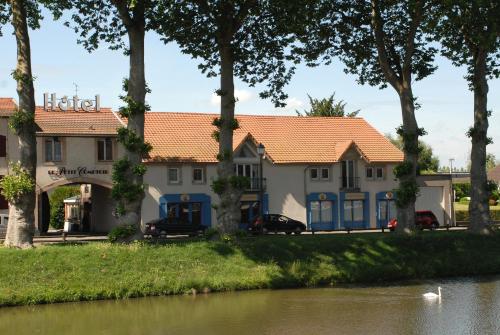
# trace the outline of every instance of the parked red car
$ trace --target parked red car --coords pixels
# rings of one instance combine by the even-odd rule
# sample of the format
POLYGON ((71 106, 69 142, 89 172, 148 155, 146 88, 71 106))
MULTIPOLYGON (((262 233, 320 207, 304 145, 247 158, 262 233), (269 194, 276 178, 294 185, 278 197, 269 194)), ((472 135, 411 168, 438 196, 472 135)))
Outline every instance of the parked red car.
MULTIPOLYGON (((439 227, 439 222, 433 212, 429 210, 424 210, 426 211, 416 211, 415 216, 416 214, 416 226, 422 230, 424 229, 428 229, 433 230, 439 227)), ((397 225, 397 219, 395 218, 391 220, 390 220, 387 226, 391 231, 394 231, 397 225)))

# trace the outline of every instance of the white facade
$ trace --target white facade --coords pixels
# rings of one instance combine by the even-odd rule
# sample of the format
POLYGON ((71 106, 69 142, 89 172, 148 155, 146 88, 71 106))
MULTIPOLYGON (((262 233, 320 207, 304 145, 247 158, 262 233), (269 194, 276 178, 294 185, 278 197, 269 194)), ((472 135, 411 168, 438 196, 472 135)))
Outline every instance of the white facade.
MULTIPOLYGON (((242 196, 242 228, 258 214, 262 204, 264 213, 282 214, 307 224, 308 229, 318 230, 363 229, 382 227, 392 218, 396 216, 393 190, 399 185, 393 173, 395 161, 370 163, 355 145, 349 145, 338 161, 326 163, 277 163, 267 156, 262 163, 262 176, 260 176, 260 159, 257 154, 255 141, 248 139, 234 152, 235 172, 251 178, 253 187, 242 196), (261 178, 265 179, 264 199, 260 199, 260 185, 253 182, 261 178)), ((116 141, 116 133, 92 134, 92 126, 89 131, 78 133, 49 133, 42 131, 37 135, 37 225, 40 231, 44 231, 47 224, 47 192, 61 185, 74 184, 92 184, 90 230, 94 232, 106 232, 118 224, 113 214, 114 208, 110 193, 112 185, 111 176, 113 163, 123 156, 124 150, 116 141), (98 157, 99 141, 109 141, 106 151, 112 151, 111 157, 98 157), (50 141, 58 141, 57 159, 48 159, 47 150, 57 150, 50 146, 50 141)), ((184 216, 188 220, 210 226, 216 226, 216 211, 212 208, 220 200, 211 187, 212 180, 217 177, 216 163, 181 161, 171 163, 167 161, 147 162, 148 169, 144 177, 146 192, 142 207, 142 223, 168 215, 184 216)), ((421 195, 417 202, 417 209, 429 209, 434 211, 441 225, 449 223, 451 215, 450 188, 437 179, 421 181, 421 195)), ((18 160, 18 140, 7 128, 8 117, 0 117, 0 135, 6 136, 7 157, 0 157, 0 176, 8 173, 7 162, 18 160)), ((0 214, 6 214, 8 209, 0 209, 0 214)), ((81 113, 77 116, 84 118, 86 114, 81 113)), ((120 124, 117 118, 116 125, 115 130, 120 124)))

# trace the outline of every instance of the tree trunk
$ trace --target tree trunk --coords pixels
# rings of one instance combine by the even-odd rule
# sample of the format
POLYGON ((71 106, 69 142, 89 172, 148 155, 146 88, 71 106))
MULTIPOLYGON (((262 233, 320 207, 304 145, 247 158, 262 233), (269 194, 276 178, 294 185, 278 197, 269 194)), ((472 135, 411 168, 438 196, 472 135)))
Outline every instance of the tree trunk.
POLYGON ((418 127, 415 115, 414 100, 410 83, 403 83, 401 92, 399 92, 403 121, 403 140, 404 164, 409 164, 411 167, 409 171, 403 175, 399 177, 399 186, 400 194, 404 194, 407 199, 402 203, 398 200, 398 212, 397 210, 398 224, 395 231, 408 234, 415 230, 415 207, 416 195, 406 191, 417 185, 416 182, 416 176, 418 157, 418 127))
MULTIPOLYGON (((31 67, 30 44, 26 14, 25 2, 22 0, 11 0, 12 16, 12 22, 16 38, 17 46, 17 65, 15 73, 15 78, 17 82, 17 90, 19 98, 19 108, 18 113, 25 113, 28 117, 22 119, 29 120, 23 123, 16 131, 18 136, 21 168, 27 170, 33 181, 36 180, 36 137, 34 123, 35 103, 33 81, 31 67)), ((9 222, 6 235, 5 245, 10 247, 27 248, 32 247, 33 243, 33 237, 35 226, 35 206, 36 198, 35 185, 32 190, 21 195, 14 203, 10 203, 9 214, 9 222)))
MULTIPOLYGON (((127 27, 130 52, 129 56, 130 62, 130 69, 128 87, 128 95, 134 102, 145 106, 146 88, 144 58, 144 40, 145 34, 144 25, 137 22, 144 21, 134 17, 135 21, 134 25, 127 27)), ((144 192, 136 199, 132 201, 125 200, 124 204, 125 214, 120 217, 120 223, 124 224, 137 226, 137 233, 130 239, 143 239, 143 233, 141 227, 141 215, 142 201, 144 197, 144 192)), ((130 167, 126 174, 130 183, 136 185, 143 185, 143 176, 132 172, 132 168, 142 163, 142 153, 137 151, 126 150, 126 157, 130 163, 130 167)), ((145 119, 144 112, 132 112, 128 118, 127 129, 133 132, 144 141, 144 127, 145 119)))
POLYGON ((481 49, 474 54, 474 70, 473 77, 474 99, 474 125, 470 134, 472 143, 471 158, 471 201, 469 205, 470 219, 470 223, 469 228, 471 232, 485 234, 489 232, 488 228, 489 218, 489 210, 487 182, 486 159, 486 147, 488 143, 487 133, 488 127, 487 97, 488 91, 488 85, 486 75, 486 61, 487 55, 485 51, 481 49))
POLYGON ((242 191, 233 187, 229 181, 234 175, 233 152, 233 130, 235 105, 234 88, 234 80, 233 68, 234 64, 233 53, 231 42, 227 41, 220 44, 220 51, 221 63, 220 84, 221 108, 220 113, 222 122, 219 131, 219 163, 217 169, 218 179, 225 182, 225 189, 220 195, 220 203, 217 209, 217 217, 219 227, 222 233, 234 233, 238 228, 239 223, 241 219, 240 202, 242 191))

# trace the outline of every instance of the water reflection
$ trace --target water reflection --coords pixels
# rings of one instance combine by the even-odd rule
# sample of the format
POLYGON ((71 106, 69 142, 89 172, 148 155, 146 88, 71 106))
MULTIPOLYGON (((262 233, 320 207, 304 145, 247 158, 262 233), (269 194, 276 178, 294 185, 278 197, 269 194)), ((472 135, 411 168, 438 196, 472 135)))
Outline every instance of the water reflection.
POLYGON ((78 335, 87 334, 132 335, 141 334, 153 335, 160 334, 270 334, 434 334, 500 334, 500 277, 486 279, 465 279, 449 281, 431 282, 424 285, 392 286, 385 287, 260 291, 208 295, 148 298, 129 300, 66 304, 0 309, 0 334, 71 334, 78 335), (424 301, 422 293, 436 290, 438 285, 442 286, 442 301, 424 301))

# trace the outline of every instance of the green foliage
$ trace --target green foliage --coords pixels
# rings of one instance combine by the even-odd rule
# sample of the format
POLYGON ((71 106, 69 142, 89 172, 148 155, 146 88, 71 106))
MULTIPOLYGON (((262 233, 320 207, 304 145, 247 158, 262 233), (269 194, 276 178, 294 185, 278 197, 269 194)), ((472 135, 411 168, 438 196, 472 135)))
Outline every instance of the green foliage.
POLYGON ((141 163, 134 166, 132 171, 135 175, 142 176, 146 173, 147 169, 146 165, 142 163, 141 163))
POLYGON ((49 199, 50 207, 50 226, 56 229, 62 229, 64 225, 64 205, 63 201, 68 198, 75 196, 80 195, 80 190, 79 186, 60 186, 55 189, 50 195, 49 199))
POLYGON ((214 239, 219 235, 219 231, 215 228, 210 227, 205 230, 203 236, 205 239, 210 240, 214 239))
MULTIPOLYGON (((455 213, 455 220, 458 222, 466 222, 470 221, 470 217, 469 212, 468 210, 456 210, 455 213)), ((495 221, 500 221, 500 210, 494 210, 490 209, 489 214, 490 212, 490 220, 495 221)))
POLYGON ((109 232, 108 237, 109 241, 114 242, 119 242, 125 240, 126 240, 135 234, 137 230, 137 227, 133 225, 121 225, 116 227, 115 227, 109 232))
POLYGON ((29 172, 21 167, 20 163, 10 164, 10 173, 2 178, 0 182, 0 186, 2 194, 10 203, 15 203, 19 200, 21 196, 35 191, 35 183, 34 179, 30 176, 29 172))
POLYGON ((29 84, 34 82, 35 78, 26 73, 24 73, 18 69, 12 71, 11 75, 16 82, 22 82, 25 84, 29 84))
POLYGON ((308 93, 308 96, 311 107, 310 111, 304 110, 303 115, 300 111, 296 110, 297 116, 308 116, 331 117, 356 117, 360 110, 357 110, 350 113, 346 112, 346 108, 347 103, 342 100, 335 101, 335 91, 331 96, 327 98, 320 99, 312 98, 308 93))
MULTIPOLYGON (((389 83, 383 72, 379 62, 379 53, 372 24, 372 7, 370 1, 333 1, 324 0, 307 12, 288 19, 297 24, 296 32, 302 44, 297 52, 303 55, 309 64, 314 65, 321 61, 329 64, 335 59, 339 58, 346 66, 345 72, 356 75, 359 83, 385 88, 389 83)), ((424 20, 415 30, 414 42, 415 49, 410 58, 411 62, 409 70, 413 80, 419 81, 433 73, 437 69, 433 62, 437 51, 434 45, 427 43, 428 35, 422 29, 432 10, 432 2, 425 2, 422 8, 417 7, 424 2, 406 1, 378 1, 378 13, 382 22, 382 31, 385 37, 383 41, 383 48, 388 55, 388 65, 400 82, 403 76, 404 62, 408 57, 408 40, 413 31, 412 23, 420 23, 419 17, 424 20)))
POLYGON ((499 164, 497 160, 495 155, 491 153, 487 153, 486 162, 486 169, 489 170, 493 169, 494 168, 499 164))
POLYGON ((398 178, 401 178, 405 176, 411 175, 413 169, 413 165, 411 162, 407 161, 403 161, 403 162, 395 166, 393 170, 394 175, 398 178))
POLYGON ((405 131, 403 126, 401 126, 396 129, 397 133, 401 142, 401 148, 405 153, 418 154, 424 149, 421 145, 421 142, 417 140, 419 136, 423 136, 428 133, 422 128, 418 128, 416 134, 410 134, 405 131))
POLYGON ((122 158, 114 163, 113 168, 112 178, 113 186, 111 194, 113 199, 119 202, 123 200, 132 201, 139 199, 143 195, 144 189, 143 185, 138 185, 130 183, 127 174, 131 167, 130 161, 126 158, 122 158))
POLYGON ((33 113, 30 113, 22 111, 17 111, 9 117, 9 128, 17 134, 23 129, 30 129, 35 132, 35 117, 33 113))
POLYGON ((124 127, 117 128, 118 140, 128 151, 140 153, 143 156, 148 154, 152 150, 152 146, 146 142, 132 130, 128 129, 124 127))
POLYGON ((229 178, 229 182, 231 186, 235 189, 240 190, 245 190, 249 188, 250 188, 250 178, 245 176, 232 176, 229 178))
POLYGON ((500 2, 496 1, 471 1, 462 0, 458 1, 443 1, 437 2, 438 8, 432 14, 432 23, 429 27, 435 38, 442 46, 441 53, 446 57, 451 60, 454 65, 459 66, 466 66, 468 70, 466 78, 469 81, 471 89, 474 85, 474 70, 479 50, 486 53, 486 76, 490 78, 498 78, 500 74, 499 68, 500 64, 500 42, 498 37, 500 34, 500 26, 498 19, 500 16, 500 2))
POLYGON ((470 197, 471 191, 471 184, 469 183, 456 183, 458 184, 453 184, 453 188, 455 192, 455 196, 457 199, 461 199, 465 197, 470 197))
MULTIPOLYGON (((418 155, 417 172, 422 174, 425 172, 430 173, 434 173, 439 171, 439 158, 433 154, 433 150, 431 146, 423 141, 418 139, 418 155)), ((390 134, 385 134, 385 137, 395 146, 399 149, 403 151, 403 141, 401 136, 394 137, 390 134)))
POLYGON ((232 151, 228 150, 224 150, 223 154, 220 153, 216 155, 216 159, 219 161, 229 161, 231 158, 233 154, 232 151))
MULTIPOLYGON (((233 63, 232 69, 235 77, 252 86, 265 82, 267 87, 259 95, 263 98, 270 98, 277 108, 285 105, 284 101, 287 97, 283 89, 290 80, 294 72, 294 65, 289 62, 292 57, 289 46, 293 41, 293 37, 290 32, 285 30, 286 26, 283 22, 288 9, 294 6, 288 2, 226 1, 222 3, 209 1, 200 3, 185 1, 161 1, 154 13, 155 29, 161 36, 164 43, 177 42, 182 52, 200 60, 199 69, 210 78, 218 75, 221 63, 222 47, 229 47, 228 60, 233 63)), ((219 90, 216 92, 220 97, 228 93, 219 90)))
POLYGON ((51 208, 50 213, 50 221, 49 223, 52 228, 57 229, 62 229, 64 228, 65 214, 64 207, 64 203, 60 203, 51 208))
POLYGON ((221 141, 220 140, 220 131, 216 130, 214 130, 211 135, 212 138, 217 142, 221 141))
POLYGON ((223 194, 226 190, 227 186, 227 182, 224 178, 213 179, 211 186, 213 192, 219 195, 223 194))
POLYGON ((409 204, 415 201, 417 197, 419 192, 419 188, 416 182, 412 181, 405 181, 401 182, 399 188, 394 190, 396 198, 396 203, 399 208, 404 208, 409 204))

